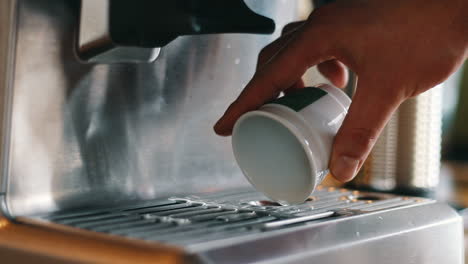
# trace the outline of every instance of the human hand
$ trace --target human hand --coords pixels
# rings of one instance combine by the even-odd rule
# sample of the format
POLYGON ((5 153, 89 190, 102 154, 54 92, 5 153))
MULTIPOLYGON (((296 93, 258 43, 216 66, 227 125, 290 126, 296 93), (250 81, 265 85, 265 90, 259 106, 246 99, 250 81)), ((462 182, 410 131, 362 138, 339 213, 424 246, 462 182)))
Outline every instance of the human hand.
POLYGON ((303 87, 301 77, 309 67, 320 64, 319 68, 336 86, 343 86, 347 79, 342 63, 348 67, 359 76, 358 86, 347 116, 335 138, 330 165, 331 172, 339 181, 350 181, 364 162, 381 131, 397 107, 406 99, 417 95, 435 86, 449 77, 464 62, 468 54, 468 1, 464 0, 339 0, 314 11, 306 22, 294 31, 265 48, 260 55, 258 68, 253 78, 215 126, 216 133, 223 135, 230 135, 235 122, 244 113, 256 109, 266 102, 278 96, 280 92, 303 87))
MULTIPOLYGON (((281 37, 279 38, 262 49, 258 57, 257 70, 261 69, 267 63, 294 37, 296 32, 303 26, 305 25, 305 21, 298 22, 294 22, 287 25, 283 28, 281 37)), ((317 68, 321 74, 331 81, 336 87, 343 88, 345 87, 348 81, 348 72, 346 68, 342 63, 337 60, 332 59, 324 62, 317 65, 317 68)), ((305 86, 303 81, 300 77, 293 85, 283 90, 284 94, 294 90, 304 88, 305 86)))

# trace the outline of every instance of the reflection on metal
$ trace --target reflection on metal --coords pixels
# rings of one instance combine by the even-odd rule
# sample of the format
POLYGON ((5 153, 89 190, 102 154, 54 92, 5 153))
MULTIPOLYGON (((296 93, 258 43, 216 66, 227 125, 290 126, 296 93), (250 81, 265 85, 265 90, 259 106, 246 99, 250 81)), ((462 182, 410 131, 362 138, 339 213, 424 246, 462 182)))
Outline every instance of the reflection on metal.
POLYGON ((112 208, 92 209, 54 213, 21 220, 51 229, 61 229, 75 232, 75 236, 91 231, 95 234, 111 234, 117 239, 124 237, 147 241, 155 245, 162 243, 178 247, 203 263, 251 263, 255 262, 270 263, 345 263, 350 259, 357 260, 361 263, 381 263, 388 264, 397 262, 439 264, 446 263, 463 264, 463 238, 461 218, 449 207, 430 200, 375 193, 366 193, 343 189, 321 188, 317 192, 314 200, 300 205, 286 206, 265 206, 251 202, 265 199, 262 195, 247 189, 235 189, 225 192, 172 197, 112 208))
POLYGON ((15 218, 15 223, 0 217, 0 255, 22 260, 61 263, 86 262, 121 263, 151 263, 156 259, 162 263, 180 263, 193 261, 192 257, 207 263, 288 262, 346 263, 351 259, 359 263, 463 263, 463 240, 460 217, 448 206, 427 200, 380 194, 368 194, 337 188, 319 188, 309 202, 294 206, 278 206, 261 203, 266 198, 249 189, 231 154, 229 139, 216 137, 210 128, 232 99, 236 97, 254 72, 258 51, 277 36, 283 25, 297 18, 296 1, 248 0, 248 5, 256 12, 275 19, 278 29, 273 36, 237 35, 188 36, 179 38, 167 45, 153 64, 121 64, 103 65, 83 64, 76 58, 74 33, 78 30, 80 0, 0 0, 0 106, 0 125, 2 181, 2 210, 15 218), (163 246, 159 241, 179 247, 163 246))
POLYGON ((153 48, 118 46, 112 40, 110 35, 109 10, 110 0, 81 0, 80 21, 78 39, 78 56, 83 60, 87 62, 112 63, 120 63, 125 62, 129 63, 148 62, 152 62, 159 56, 160 48, 153 48), (87 53, 87 57, 82 55, 87 53))
MULTIPOLYGON (((418 199, 377 194, 355 193, 349 190, 322 189, 316 192, 314 200, 303 204, 286 206, 267 205, 252 203, 251 200, 258 201, 265 197, 246 188, 234 191, 217 193, 208 195, 195 195, 151 201, 140 204, 114 208, 108 208, 97 210, 81 210, 77 212, 53 214, 39 217, 46 221, 88 230, 133 238, 162 242, 180 246, 193 247, 197 244, 217 240, 242 236, 295 226, 308 224, 310 221, 359 215, 380 210, 419 204, 418 199), (366 197, 375 197, 379 198, 370 204, 366 197)), ((424 204, 433 202, 429 200, 423 200, 424 204)))
POLYGON ((276 28, 273 20, 254 12, 241 0, 219 2, 218 0, 183 0, 161 1, 140 1, 136 3, 117 0, 82 0, 81 5, 77 49, 77 54, 81 60, 88 62, 107 63, 127 63, 150 62, 154 61, 160 52, 159 48, 164 47, 180 36, 193 35, 232 33, 272 34, 276 28))
MULTIPOLYGON (((81 63, 75 56, 75 33, 78 28, 81 0, 19 0, 13 16, 1 17, 2 21, 8 18, 19 22, 16 27, 10 23, 2 24, 0 48, 2 62, 12 59, 7 69, 2 68, 0 91, 10 91, 15 95, 11 98, 5 95, 1 116, 12 123, 1 131, 5 141, 1 154, 6 156, 1 167, 10 169, 2 175, 7 194, 6 203, 11 215, 26 215, 36 212, 46 212, 76 207, 121 204, 130 201, 152 199, 169 195, 217 190, 248 185, 232 157, 229 139, 216 136, 212 129, 213 124, 248 81, 255 69, 258 52, 280 34, 281 27, 296 19, 297 8, 288 1, 255 0, 246 2, 253 11, 276 20, 277 30, 274 35, 236 34, 224 34, 180 37, 168 44, 155 62, 150 64, 118 64, 98 65, 81 63), (10 127, 12 131, 11 138, 7 132, 10 127), (15 43, 11 37, 17 35, 15 43)), ((3 15, 16 1, 1 1, 3 15)))
POLYGON ((14 58, 16 34, 16 30, 14 30, 16 26, 16 1, 0 1, 0 24, 2 28, 0 30, 0 144, 1 148, 0 155, 0 162, 1 166, 0 173, 0 207, 3 207, 4 203, 3 195, 6 191, 9 171, 8 152, 10 142, 9 141, 11 127, 10 122, 11 114, 10 110, 11 96, 11 87, 13 79, 14 68, 10 66, 14 64, 14 58))

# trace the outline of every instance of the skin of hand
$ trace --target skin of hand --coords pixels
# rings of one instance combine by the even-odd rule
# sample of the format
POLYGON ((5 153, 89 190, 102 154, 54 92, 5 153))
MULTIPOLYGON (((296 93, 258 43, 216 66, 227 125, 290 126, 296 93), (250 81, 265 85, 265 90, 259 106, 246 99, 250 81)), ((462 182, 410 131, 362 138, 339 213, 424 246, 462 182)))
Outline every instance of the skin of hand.
POLYGON ((225 136, 231 135, 235 122, 242 114, 256 109, 266 102, 276 97, 282 92, 304 87, 301 77, 309 67, 318 65, 319 70, 337 86, 341 87, 346 84, 347 76, 343 64, 358 75, 359 81, 353 100, 343 124, 335 138, 330 163, 330 169, 333 176, 343 182, 351 180, 363 164, 382 130, 392 114, 404 100, 415 96, 433 87, 447 79, 468 58, 468 0, 339 0, 313 11, 306 22, 292 25, 285 29, 283 36, 263 49, 259 56, 257 71, 240 95, 230 106, 214 127, 216 133, 225 136))

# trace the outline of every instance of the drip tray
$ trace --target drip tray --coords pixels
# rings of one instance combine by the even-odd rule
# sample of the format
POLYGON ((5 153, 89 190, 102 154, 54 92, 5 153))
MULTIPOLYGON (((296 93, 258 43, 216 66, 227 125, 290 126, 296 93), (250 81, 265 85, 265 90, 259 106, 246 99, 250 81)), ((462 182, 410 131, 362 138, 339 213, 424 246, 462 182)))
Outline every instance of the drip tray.
POLYGON ((131 238, 149 241, 155 241, 187 248, 196 248, 205 243, 241 237, 257 236, 262 233, 323 222, 329 220, 361 215, 381 210, 432 202, 425 199, 410 197, 404 197, 382 194, 372 194, 342 189, 320 187, 304 204, 287 206, 281 206, 266 199, 260 194, 251 190, 238 190, 223 193, 174 197, 144 203, 136 205, 116 208, 63 213, 40 217, 43 220, 77 228, 131 238))

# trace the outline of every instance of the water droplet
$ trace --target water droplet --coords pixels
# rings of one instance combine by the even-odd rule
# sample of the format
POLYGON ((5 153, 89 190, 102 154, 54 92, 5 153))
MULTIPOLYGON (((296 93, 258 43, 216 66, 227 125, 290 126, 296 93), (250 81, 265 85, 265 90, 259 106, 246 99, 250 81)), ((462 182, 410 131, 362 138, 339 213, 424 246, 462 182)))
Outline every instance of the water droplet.
POLYGON ((234 62, 235 62, 236 66, 237 65, 240 63, 240 59, 238 58, 236 58, 234 62))

